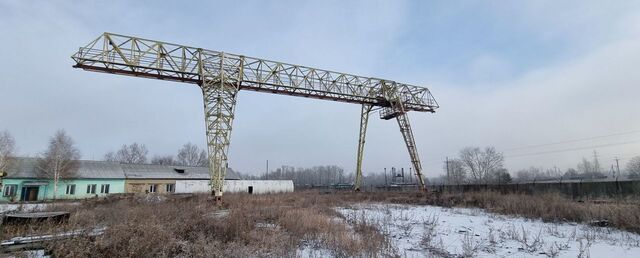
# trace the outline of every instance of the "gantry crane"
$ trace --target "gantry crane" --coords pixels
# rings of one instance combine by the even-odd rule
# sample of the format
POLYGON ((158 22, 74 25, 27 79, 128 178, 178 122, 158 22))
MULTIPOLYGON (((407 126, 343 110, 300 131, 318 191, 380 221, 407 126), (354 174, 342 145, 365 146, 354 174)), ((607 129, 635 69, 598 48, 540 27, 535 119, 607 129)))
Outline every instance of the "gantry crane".
POLYGON ((212 192, 219 201, 223 192, 223 182, 227 168, 227 157, 237 96, 239 90, 246 90, 359 104, 362 106, 361 111, 356 170, 355 190, 360 191, 362 176, 362 163, 366 133, 369 115, 375 109, 379 109, 380 118, 387 120, 395 118, 405 141, 420 189, 425 190, 421 165, 410 124, 407 115, 408 111, 434 112, 439 106, 427 88, 409 85, 388 80, 359 76, 279 62, 145 39, 109 33, 104 33, 71 56, 75 63, 73 67, 91 71, 198 84, 202 90, 204 99, 204 108, 212 192))

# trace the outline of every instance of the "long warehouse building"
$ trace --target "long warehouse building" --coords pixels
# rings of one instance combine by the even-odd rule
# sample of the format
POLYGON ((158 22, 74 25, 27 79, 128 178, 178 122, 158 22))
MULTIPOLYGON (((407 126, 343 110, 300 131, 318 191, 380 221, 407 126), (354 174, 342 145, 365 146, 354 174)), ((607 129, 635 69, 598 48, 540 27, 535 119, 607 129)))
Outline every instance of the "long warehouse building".
MULTIPOLYGON (((208 167, 199 167, 141 164, 122 164, 117 162, 81 160, 75 175, 67 178, 61 178, 58 184, 58 189, 55 195, 55 199, 79 199, 101 197, 111 194, 133 193, 142 194, 202 193, 210 191, 210 179, 208 167)), ((54 199, 54 186, 53 179, 43 177, 36 158, 17 158, 12 166, 8 168, 7 174, 2 180, 0 190, 0 202, 39 201, 54 199)), ((229 169, 224 182, 226 192, 243 192, 255 194, 284 192, 294 192, 292 180, 243 180, 233 170, 229 169)))

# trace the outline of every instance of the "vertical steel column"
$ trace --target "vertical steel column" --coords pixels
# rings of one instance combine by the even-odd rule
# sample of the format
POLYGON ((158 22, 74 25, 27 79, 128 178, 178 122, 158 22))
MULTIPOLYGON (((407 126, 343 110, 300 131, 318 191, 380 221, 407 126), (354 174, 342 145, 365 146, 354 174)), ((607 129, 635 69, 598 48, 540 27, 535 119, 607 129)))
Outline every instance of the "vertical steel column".
POLYGON ((371 112, 373 105, 363 104, 361 110, 361 115, 359 135, 358 150, 357 155, 356 176, 354 186, 354 191, 360 191, 361 184, 362 180, 362 163, 366 133, 370 110, 371 112))
MULTIPOLYGON (((233 119, 237 95, 239 89, 236 81, 228 75, 229 65, 225 63, 225 58, 222 52, 219 57, 219 67, 209 67, 214 64, 207 63, 207 68, 202 68, 203 80, 201 87, 203 92, 209 162, 209 167, 211 179, 211 193, 215 196, 216 200, 221 200, 224 180, 227 168, 227 158, 233 119), (218 70, 219 70, 212 74, 212 70, 218 70)), ((201 63, 205 62, 201 59, 201 63)))
POLYGON ((423 178, 422 173, 422 168, 421 164, 415 143, 414 137, 412 131, 407 114, 404 113, 396 117, 397 120, 406 145, 411 159, 412 165, 413 165, 418 182, 420 190, 426 191, 426 189, 423 178))

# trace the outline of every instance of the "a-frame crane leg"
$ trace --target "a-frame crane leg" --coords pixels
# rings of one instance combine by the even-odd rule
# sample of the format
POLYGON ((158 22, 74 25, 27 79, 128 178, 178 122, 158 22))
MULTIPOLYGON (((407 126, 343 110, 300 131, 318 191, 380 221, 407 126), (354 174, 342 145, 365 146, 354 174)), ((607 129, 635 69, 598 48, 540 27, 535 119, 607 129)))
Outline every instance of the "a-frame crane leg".
POLYGON ((204 81, 202 86, 204 101, 209 166, 211 179, 211 192, 219 202, 222 197, 224 180, 227 168, 227 158, 233 119, 234 119, 234 112, 238 90, 233 84, 225 83, 224 78, 214 81, 204 81))
POLYGON ((362 180, 362 164, 364 148, 366 132, 369 118, 369 114, 373 107, 373 105, 363 104, 361 110, 361 118, 360 123, 359 138, 357 155, 356 176, 354 186, 354 191, 360 191, 362 180))
POLYGON ((414 137, 412 131, 407 114, 404 113, 396 117, 397 120, 406 145, 408 150, 415 173, 420 190, 426 191, 426 188, 422 174, 422 168, 421 164, 415 143, 414 137))

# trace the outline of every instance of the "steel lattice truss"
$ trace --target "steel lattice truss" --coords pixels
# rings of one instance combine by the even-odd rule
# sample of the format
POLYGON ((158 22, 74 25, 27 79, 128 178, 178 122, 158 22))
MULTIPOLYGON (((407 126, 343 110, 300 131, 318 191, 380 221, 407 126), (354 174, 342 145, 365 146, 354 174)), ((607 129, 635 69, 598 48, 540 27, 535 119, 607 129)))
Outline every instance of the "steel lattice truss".
POLYGON ((203 90, 209 154, 212 178, 212 191, 219 197, 222 193, 222 183, 226 170, 227 155, 237 94, 239 90, 248 90, 345 102, 363 105, 358 153, 356 189, 359 189, 362 156, 367 119, 372 107, 381 107, 380 117, 384 119, 397 118, 411 157, 417 175, 422 183, 421 168, 410 127, 406 115, 407 111, 434 112, 439 106, 427 88, 400 83, 393 81, 348 74, 221 52, 108 33, 105 33, 75 53, 72 58, 76 63, 74 67, 94 71, 198 84, 203 90))

